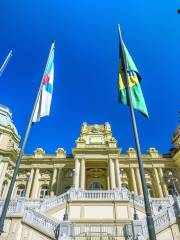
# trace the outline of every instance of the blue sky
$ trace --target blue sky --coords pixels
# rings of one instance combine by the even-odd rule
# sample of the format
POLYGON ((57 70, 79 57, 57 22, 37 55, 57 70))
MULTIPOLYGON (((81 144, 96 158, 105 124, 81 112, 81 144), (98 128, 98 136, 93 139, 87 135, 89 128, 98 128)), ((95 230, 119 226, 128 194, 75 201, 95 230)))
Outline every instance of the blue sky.
POLYGON ((142 152, 146 152, 149 147, 155 147, 162 153, 166 153, 171 146, 171 137, 178 123, 179 99, 180 86, 179 73, 180 45, 180 16, 175 12, 180 6, 179 1, 159 0, 146 1, 138 0, 134 1, 106 0, 56 0, 52 1, 42 0, 34 1, 7 0, 0 3, 1 19, 0 63, 2 63, 9 51, 13 49, 13 56, 6 70, 1 78, 1 89, 0 103, 9 107, 13 112, 13 119, 21 137, 25 131, 47 58, 52 39, 56 39, 55 60, 55 69, 54 92, 50 117, 43 118, 40 123, 33 125, 25 152, 31 153, 38 147, 44 148, 47 153, 54 153, 58 147, 62 147, 71 154, 71 148, 75 146, 75 141, 79 135, 82 122, 93 123, 99 123, 110 122, 114 136, 118 141, 118 146, 122 148, 124 153, 129 147, 134 147, 134 142, 129 111, 128 107, 118 104, 117 83, 118 59, 118 41, 117 24, 120 22, 124 41, 142 77, 142 87, 150 117, 148 121, 137 112, 136 113, 142 152))

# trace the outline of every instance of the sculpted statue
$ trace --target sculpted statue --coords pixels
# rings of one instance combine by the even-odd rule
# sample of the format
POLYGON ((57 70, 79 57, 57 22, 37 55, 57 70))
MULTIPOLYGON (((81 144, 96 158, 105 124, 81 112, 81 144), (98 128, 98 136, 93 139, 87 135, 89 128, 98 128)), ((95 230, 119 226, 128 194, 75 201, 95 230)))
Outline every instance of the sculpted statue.
POLYGON ((88 129, 87 123, 85 122, 83 122, 81 130, 82 133, 86 133, 88 129))
POLYGON ((109 123, 107 121, 105 124, 105 130, 109 132, 111 132, 111 127, 109 123))

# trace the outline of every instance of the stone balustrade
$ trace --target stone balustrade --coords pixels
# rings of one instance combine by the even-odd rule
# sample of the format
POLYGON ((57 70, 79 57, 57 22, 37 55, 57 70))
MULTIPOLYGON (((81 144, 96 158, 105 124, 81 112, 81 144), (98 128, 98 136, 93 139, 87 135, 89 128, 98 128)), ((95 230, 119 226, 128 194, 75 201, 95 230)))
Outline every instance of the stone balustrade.
POLYGON ((26 211, 23 218, 23 221, 29 224, 35 228, 41 231, 42 232, 44 232, 51 237, 55 238, 55 232, 57 228, 58 224, 54 221, 50 219, 44 215, 38 212, 29 209, 29 210, 26 211))
MULTIPOLYGON (((15 199, 17 200, 12 200, 10 201, 7 213, 7 216, 20 216, 24 214, 25 210, 25 208, 24 199, 15 199)), ((0 214, 1 214, 4 204, 4 200, 0 200, 0 214)))
POLYGON ((173 207, 171 207, 159 213, 158 215, 154 216, 154 222, 156 233, 160 233, 159 232, 167 227, 172 224, 176 222, 176 217, 173 207))
POLYGON ((139 196, 133 193, 133 195, 130 191, 128 194, 128 198, 132 203, 134 197, 134 203, 139 206, 144 207, 144 198, 141 196, 139 196))
POLYGON ((44 204, 45 200, 46 199, 24 199, 25 203, 23 204, 25 204, 25 208, 37 209, 36 210, 37 212, 38 208, 40 211, 41 206, 44 204))
POLYGON ((62 194, 56 197, 53 197, 45 198, 43 203, 41 205, 41 209, 39 209, 43 212, 54 207, 58 205, 60 205, 66 202, 70 197, 70 193, 69 191, 67 192, 62 194))
POLYGON ((100 236, 109 236, 118 237, 122 237, 124 236, 123 227, 125 227, 121 224, 74 224, 74 236, 80 236, 85 237, 92 236, 96 237, 95 236, 99 237, 100 236))
MULTIPOLYGON (((73 231, 74 237, 79 236, 102 236, 104 235, 116 237, 120 237, 124 236, 124 226, 121 224, 73 224, 73 231)), ((57 229, 58 225, 56 222, 48 218, 42 214, 33 210, 28 210, 24 216, 23 221, 24 221, 39 230, 54 238, 55 238, 55 233, 57 229)), ((156 233, 158 233, 163 230, 167 228, 170 225, 176 222, 176 218, 173 207, 164 210, 154 217, 154 221, 156 233)), ((132 230, 132 224, 127 224, 125 228, 126 230, 126 236, 130 239, 131 239, 133 232, 132 234, 133 231, 139 235, 140 234, 145 237, 143 238, 147 240, 148 234, 146 223, 146 221, 142 220, 136 220, 134 221, 133 222, 133 226, 134 230, 132 230)))
MULTIPOLYGON (((73 224, 73 237, 77 237, 98 236, 114 236, 123 237, 123 227, 125 227, 121 224, 73 224)), ((29 209, 26 213, 23 218, 23 221, 32 226, 38 230, 45 233, 51 237, 55 239, 55 235, 58 228, 58 224, 54 221, 48 218, 42 214, 33 210, 29 209)))
MULTIPOLYGON (((143 207, 144 205, 144 201, 142 197, 134 195, 125 188, 112 190, 108 191, 102 190, 93 191, 95 190, 88 190, 76 189, 72 188, 67 192, 59 196, 55 197, 49 197, 42 199, 38 199, 34 200, 23 198, 19 198, 15 200, 11 200, 8 211, 7 216, 11 216, 14 217, 19 216, 23 217, 23 221, 33 226, 40 231, 44 232, 52 238, 55 238, 55 232, 57 228, 58 225, 59 224, 45 216, 43 213, 44 212, 52 208, 65 203, 67 201, 123 201, 134 201, 135 205, 143 207)), ((160 199, 151 198, 151 204, 154 215, 154 221, 156 233, 158 233, 172 224, 176 222, 176 218, 177 214, 174 207, 177 202, 180 206, 180 198, 178 197, 174 200, 171 196, 166 198, 160 199)), ((75 236, 85 233, 89 232, 89 234, 100 233, 104 234, 108 234, 112 236, 123 236, 123 225, 113 224, 114 225, 96 224, 73 224, 75 236)), ((138 234, 142 234, 144 236, 148 236, 147 230, 146 221, 138 220, 134 221, 133 222, 135 228, 136 226, 138 230, 138 234)), ((132 224, 127 224, 125 228, 129 235, 126 236, 131 236, 132 224)), ((4 200, 0 199, 0 213, 4 204, 4 200)))
POLYGON ((150 198, 152 204, 158 205, 162 205, 171 206, 174 202, 173 197, 171 196, 169 196, 165 198, 150 198))
POLYGON ((130 195, 129 191, 125 188, 123 188, 120 190, 87 190, 79 189, 77 190, 73 188, 70 189, 70 190, 65 193, 60 195, 56 197, 51 197, 47 198, 42 202, 41 207, 41 211, 43 211, 43 212, 67 201, 82 201, 80 200, 87 201, 115 201, 119 200, 123 201, 127 201, 130 199, 130 195))
MULTIPOLYGON (((55 197, 47 197, 43 199, 35 199, 19 198, 10 202, 10 206, 8 212, 12 213, 17 211, 17 203, 19 204, 23 204, 23 208, 20 209, 28 208, 32 208, 37 210, 36 211, 44 212, 52 208, 65 203, 67 201, 82 201, 80 200, 87 201, 128 201, 133 202, 133 194, 126 189, 124 187, 120 189, 108 190, 88 190, 78 189, 72 188, 68 191, 67 192, 55 197)), ((166 198, 150 198, 151 202, 152 210, 155 214, 158 212, 160 207, 165 208, 172 206, 174 202, 174 200, 171 196, 166 198)), ((142 196, 139 196, 134 194, 134 201, 135 205, 142 207, 144 207, 144 200, 142 196)), ((0 211, 1 211, 4 200, 0 199, 0 211)), ((180 198, 177 198, 177 199, 180 204, 180 198)))
POLYGON ((119 190, 83 190, 71 190, 70 196, 70 200, 75 200, 92 201, 102 201, 123 200, 129 200, 129 193, 126 188, 119 190))
MULTIPOLYGON (((176 217, 175 212, 173 206, 171 206, 171 207, 164 210, 162 210, 155 216, 153 216, 154 223, 155 229, 156 234, 157 234, 171 225, 176 222, 176 217)), ((142 220, 133 220, 132 223, 125 225, 125 234, 127 238, 128 239, 132 239, 134 233, 135 240, 139 238, 136 236, 140 236, 145 237, 142 239, 147 239, 148 237, 148 231, 146 221, 142 220)))

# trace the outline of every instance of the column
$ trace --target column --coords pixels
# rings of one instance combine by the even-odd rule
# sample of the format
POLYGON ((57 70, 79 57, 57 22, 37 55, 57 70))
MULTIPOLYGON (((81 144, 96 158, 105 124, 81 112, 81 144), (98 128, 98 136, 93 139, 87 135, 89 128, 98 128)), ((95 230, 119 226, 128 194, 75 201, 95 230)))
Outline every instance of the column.
POLYGON ((158 193, 159 197, 162 198, 163 198, 163 191, 162 190, 160 181, 158 173, 157 168, 153 168, 155 179, 156 183, 155 181, 156 185, 156 186, 158 193))
POLYGON ((2 194, 3 194, 2 197, 2 198, 6 198, 7 193, 10 185, 11 180, 9 179, 7 179, 7 184, 6 184, 2 194))
POLYGON ((115 181, 115 176, 114 161, 111 159, 109 159, 109 166, 110 180, 111 189, 115 189, 116 188, 115 181))
POLYGON ((120 174, 119 163, 118 159, 115 160, 115 164, 116 168, 115 166, 116 176, 116 186, 119 188, 121 188, 121 181, 120 174))
POLYGON ((177 187, 179 194, 180 192, 180 169, 178 168, 176 169, 177 177, 177 181, 179 182, 176 183, 176 187, 177 187))
POLYGON ((139 168, 135 168, 135 173, 137 181, 137 186, 139 195, 143 195, 143 193, 141 181, 139 170, 139 168))
POLYGON ((133 190, 136 194, 138 193, 136 181, 135 175, 134 168, 130 167, 131 178, 132 182, 133 190))
POLYGON ((61 188, 62 174, 62 168, 60 168, 58 169, 57 178, 56 190, 56 194, 57 196, 61 194, 61 188))
POLYGON ((158 171, 160 178, 161 185, 164 193, 164 196, 167 197, 169 195, 166 184, 165 183, 163 175, 163 172, 162 168, 158 168, 158 171))
POLYGON ((54 185, 56 184, 57 172, 57 168, 54 168, 53 173, 51 184, 50 192, 50 196, 54 196, 56 187, 54 185))
POLYGON ((30 197, 30 194, 32 183, 34 171, 34 169, 31 169, 30 175, 27 183, 26 192, 26 196, 27 198, 30 197))
POLYGON ((39 185, 38 179, 39 181, 39 169, 38 167, 35 171, 35 174, 33 183, 32 194, 32 198, 37 198, 38 197, 37 195, 38 191, 37 193, 39 185))
POLYGON ((17 196, 17 188, 18 190, 17 186, 20 185, 16 182, 15 182, 12 193, 12 198, 16 198, 17 196))
POLYGON ((77 190, 79 187, 79 182, 80 170, 80 166, 79 159, 75 159, 75 181, 74 185, 77 190))
POLYGON ((180 181, 180 168, 178 168, 176 169, 178 180, 179 183, 180 181))
POLYGON ((110 179, 108 174, 107 179, 107 189, 110 190, 110 179))
POLYGON ((2 185, 5 179, 5 175, 7 171, 8 166, 8 162, 0 162, 0 187, 2 187, 2 185))
POLYGON ((83 158, 81 161, 81 169, 80 173, 81 177, 80 176, 81 181, 81 185, 80 185, 82 189, 85 189, 85 161, 83 158))

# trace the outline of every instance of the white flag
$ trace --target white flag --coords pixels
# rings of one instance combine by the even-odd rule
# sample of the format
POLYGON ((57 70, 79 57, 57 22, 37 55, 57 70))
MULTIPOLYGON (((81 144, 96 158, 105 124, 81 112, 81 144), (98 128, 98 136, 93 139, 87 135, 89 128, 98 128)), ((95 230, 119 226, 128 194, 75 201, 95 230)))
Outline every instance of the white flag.
POLYGON ((54 72, 54 49, 53 49, 50 55, 50 58, 47 66, 46 71, 43 78, 43 84, 42 88, 34 114, 33 119, 32 121, 35 122, 40 121, 40 118, 46 116, 48 116, 50 113, 50 109, 52 97, 53 90, 54 72))

